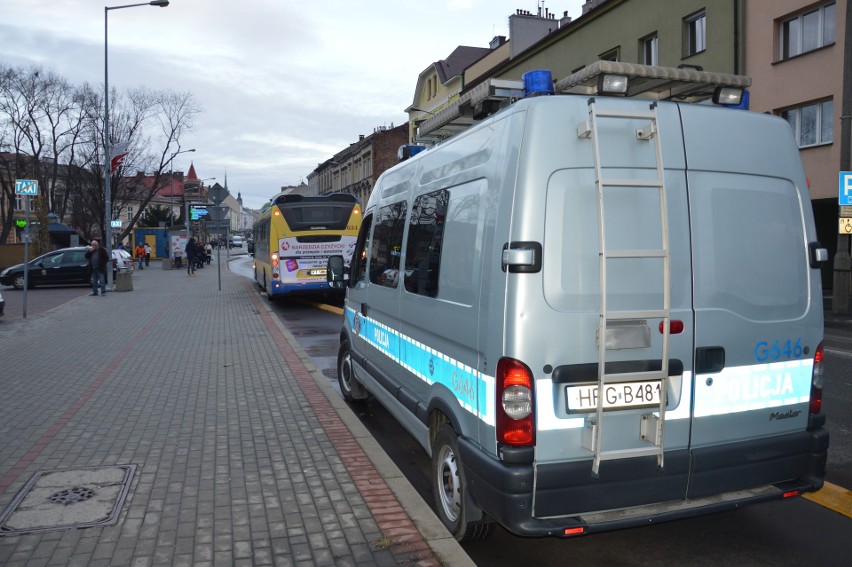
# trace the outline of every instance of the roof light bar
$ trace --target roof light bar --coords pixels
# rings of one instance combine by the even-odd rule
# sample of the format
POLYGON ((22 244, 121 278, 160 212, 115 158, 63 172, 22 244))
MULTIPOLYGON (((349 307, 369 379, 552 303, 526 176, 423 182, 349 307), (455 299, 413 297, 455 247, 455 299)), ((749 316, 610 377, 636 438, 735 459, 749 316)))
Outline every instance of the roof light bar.
POLYGON ((714 92, 712 99, 715 104, 735 106, 739 105, 742 101, 743 95, 743 89, 732 87, 717 87, 714 92))
POLYGON ((626 95, 628 91, 628 76, 621 74, 612 74, 606 73, 598 76, 598 94, 617 94, 626 95))

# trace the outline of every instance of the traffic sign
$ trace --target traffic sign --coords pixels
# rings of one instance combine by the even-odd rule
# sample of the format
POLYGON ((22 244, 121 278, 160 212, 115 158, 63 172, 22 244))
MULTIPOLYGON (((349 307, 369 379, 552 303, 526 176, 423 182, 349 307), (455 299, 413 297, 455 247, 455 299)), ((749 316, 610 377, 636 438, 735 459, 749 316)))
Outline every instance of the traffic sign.
POLYGON ((839 205, 852 205, 852 172, 842 171, 839 174, 839 205))
POLYGON ((852 218, 839 218, 839 234, 844 235, 852 235, 852 218))
POLYGON ((16 180, 15 185, 15 195, 33 196, 37 196, 39 192, 38 189, 38 180, 16 180))

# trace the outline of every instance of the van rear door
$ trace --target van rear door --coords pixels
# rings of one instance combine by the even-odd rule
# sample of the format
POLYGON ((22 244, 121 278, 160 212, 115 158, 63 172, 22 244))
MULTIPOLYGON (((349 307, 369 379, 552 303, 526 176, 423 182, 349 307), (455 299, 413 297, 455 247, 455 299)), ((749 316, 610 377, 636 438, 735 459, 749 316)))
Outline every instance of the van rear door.
POLYGON ((815 240, 811 209, 799 157, 788 125, 779 119, 759 114, 695 105, 680 105, 688 170, 687 179, 692 242, 695 360, 693 387, 694 400, 690 445, 692 457, 689 497, 777 482, 800 475, 808 452, 806 429, 814 353, 822 339, 821 291, 818 270, 809 267, 808 243, 815 240))

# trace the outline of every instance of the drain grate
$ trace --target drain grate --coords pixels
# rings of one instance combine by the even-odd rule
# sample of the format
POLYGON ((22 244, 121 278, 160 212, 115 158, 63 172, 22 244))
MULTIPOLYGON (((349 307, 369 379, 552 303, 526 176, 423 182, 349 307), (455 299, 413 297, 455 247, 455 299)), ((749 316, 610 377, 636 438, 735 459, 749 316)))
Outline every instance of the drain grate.
POLYGON ((50 496, 51 501, 58 504, 68 505, 87 500, 94 496, 94 491, 88 488, 74 487, 73 488, 60 491, 50 496))
POLYGON ((113 525, 117 522, 136 468, 136 464, 66 470, 36 472, 0 515, 0 536, 77 528, 113 525))

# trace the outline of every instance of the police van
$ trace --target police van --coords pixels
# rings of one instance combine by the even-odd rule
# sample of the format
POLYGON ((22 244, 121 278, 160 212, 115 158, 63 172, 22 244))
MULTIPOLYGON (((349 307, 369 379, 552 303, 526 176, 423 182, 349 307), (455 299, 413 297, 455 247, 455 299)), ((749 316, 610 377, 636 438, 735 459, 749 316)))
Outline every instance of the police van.
POLYGON ((329 261, 328 282, 346 292, 338 365, 340 388, 348 401, 376 398, 429 453, 436 513, 459 541, 487 537, 495 521, 517 535, 566 537, 704 514, 818 490, 823 483, 828 441, 822 410, 823 313, 819 267, 828 254, 817 241, 806 180, 789 125, 779 118, 713 104, 739 105, 748 78, 700 71, 599 62, 554 84, 547 72, 530 72, 521 82, 487 81, 421 125, 420 139, 442 140, 381 175, 367 204, 352 266, 344 270, 340 257, 329 261))

